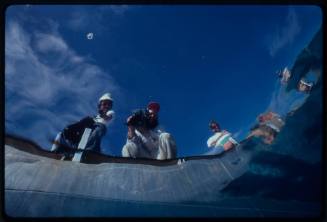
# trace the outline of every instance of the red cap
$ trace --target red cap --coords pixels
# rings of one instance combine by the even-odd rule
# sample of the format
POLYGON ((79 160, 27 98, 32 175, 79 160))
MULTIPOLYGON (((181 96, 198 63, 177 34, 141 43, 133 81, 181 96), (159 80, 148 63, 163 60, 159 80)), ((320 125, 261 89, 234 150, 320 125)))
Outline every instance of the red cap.
POLYGON ((159 112, 160 108, 160 107, 159 103, 155 102, 150 102, 147 107, 148 110, 151 110, 155 112, 159 112))

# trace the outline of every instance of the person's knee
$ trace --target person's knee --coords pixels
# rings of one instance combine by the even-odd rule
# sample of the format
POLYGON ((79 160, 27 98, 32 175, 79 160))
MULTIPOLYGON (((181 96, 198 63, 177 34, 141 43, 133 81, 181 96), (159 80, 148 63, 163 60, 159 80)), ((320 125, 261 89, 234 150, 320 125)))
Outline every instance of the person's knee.
POLYGON ((122 150, 122 156, 125 157, 134 157, 134 159, 137 155, 137 147, 134 143, 130 142, 129 142, 125 144, 122 150))
POLYGON ((98 124, 94 130, 93 129, 93 134, 94 134, 100 137, 104 136, 106 132, 106 128, 105 125, 101 124, 98 124))
POLYGON ((59 152, 60 150, 61 145, 63 144, 62 139, 63 141, 62 137, 62 133, 60 131, 56 136, 54 141, 53 142, 51 149, 51 152, 59 152))
POLYGON ((168 159, 175 158, 177 150, 176 149, 176 144, 171 134, 167 133, 161 133, 159 138, 160 142, 159 149, 160 151, 158 155, 158 159, 168 159))
POLYGON ((160 142, 160 143, 165 144, 169 144, 169 145, 172 149, 176 149, 176 145, 175 141, 173 137, 170 133, 161 133, 159 138, 160 142))
POLYGON ((168 133, 161 133, 159 138, 160 140, 164 140, 167 141, 172 140, 172 138, 170 134, 168 133))

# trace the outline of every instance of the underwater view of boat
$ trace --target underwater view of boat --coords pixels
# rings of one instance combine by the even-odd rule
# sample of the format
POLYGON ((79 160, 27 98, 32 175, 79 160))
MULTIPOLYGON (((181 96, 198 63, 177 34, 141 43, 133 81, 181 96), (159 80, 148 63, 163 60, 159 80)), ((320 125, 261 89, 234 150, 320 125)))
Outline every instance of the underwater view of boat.
MULTIPOLYGON (((5 214, 10 217, 159 217, 300 217, 317 218, 322 216, 322 177, 323 160, 322 153, 323 144, 322 101, 322 78, 318 78, 317 83, 313 86, 305 103, 286 118, 284 126, 272 144, 265 144, 255 137, 244 140, 235 148, 218 155, 180 157, 168 160, 138 159, 110 156, 86 150, 85 156, 81 162, 61 160, 63 155, 50 152, 39 146, 36 141, 9 134, 5 136, 4 204, 5 214)), ((321 71, 322 57, 321 45, 322 35, 320 30, 306 49, 302 51, 291 70, 292 77, 289 81, 288 90, 297 88, 297 82, 310 70, 321 71)))

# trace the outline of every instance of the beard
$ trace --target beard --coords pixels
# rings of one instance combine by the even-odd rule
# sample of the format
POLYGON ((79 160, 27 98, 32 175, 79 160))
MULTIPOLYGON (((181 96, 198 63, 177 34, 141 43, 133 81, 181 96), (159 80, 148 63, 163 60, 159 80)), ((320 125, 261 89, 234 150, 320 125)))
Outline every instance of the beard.
POLYGON ((157 127, 159 123, 158 120, 158 118, 154 118, 156 119, 148 119, 146 122, 146 127, 149 129, 153 129, 157 127))

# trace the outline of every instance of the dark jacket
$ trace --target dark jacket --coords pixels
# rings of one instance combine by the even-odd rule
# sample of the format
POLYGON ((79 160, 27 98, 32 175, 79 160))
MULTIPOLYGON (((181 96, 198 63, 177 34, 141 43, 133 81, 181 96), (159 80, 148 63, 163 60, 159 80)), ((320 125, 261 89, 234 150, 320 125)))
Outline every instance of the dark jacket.
POLYGON ((131 116, 132 116, 132 117, 128 123, 127 121, 127 125, 130 125, 136 127, 144 126, 146 121, 146 114, 145 116, 146 111, 141 109, 137 110, 135 110, 131 116))
POLYGON ((153 129, 158 126, 159 123, 157 118, 155 121, 150 122, 149 112, 145 109, 140 109, 133 112, 132 117, 128 123, 126 124, 136 127, 144 127, 147 129, 153 129))
POLYGON ((89 128, 93 129, 97 126, 95 126, 95 122, 92 117, 88 116, 79 121, 70 125, 64 128, 63 132, 64 138, 68 140, 73 144, 77 146, 82 136, 85 129, 85 128, 89 128))

